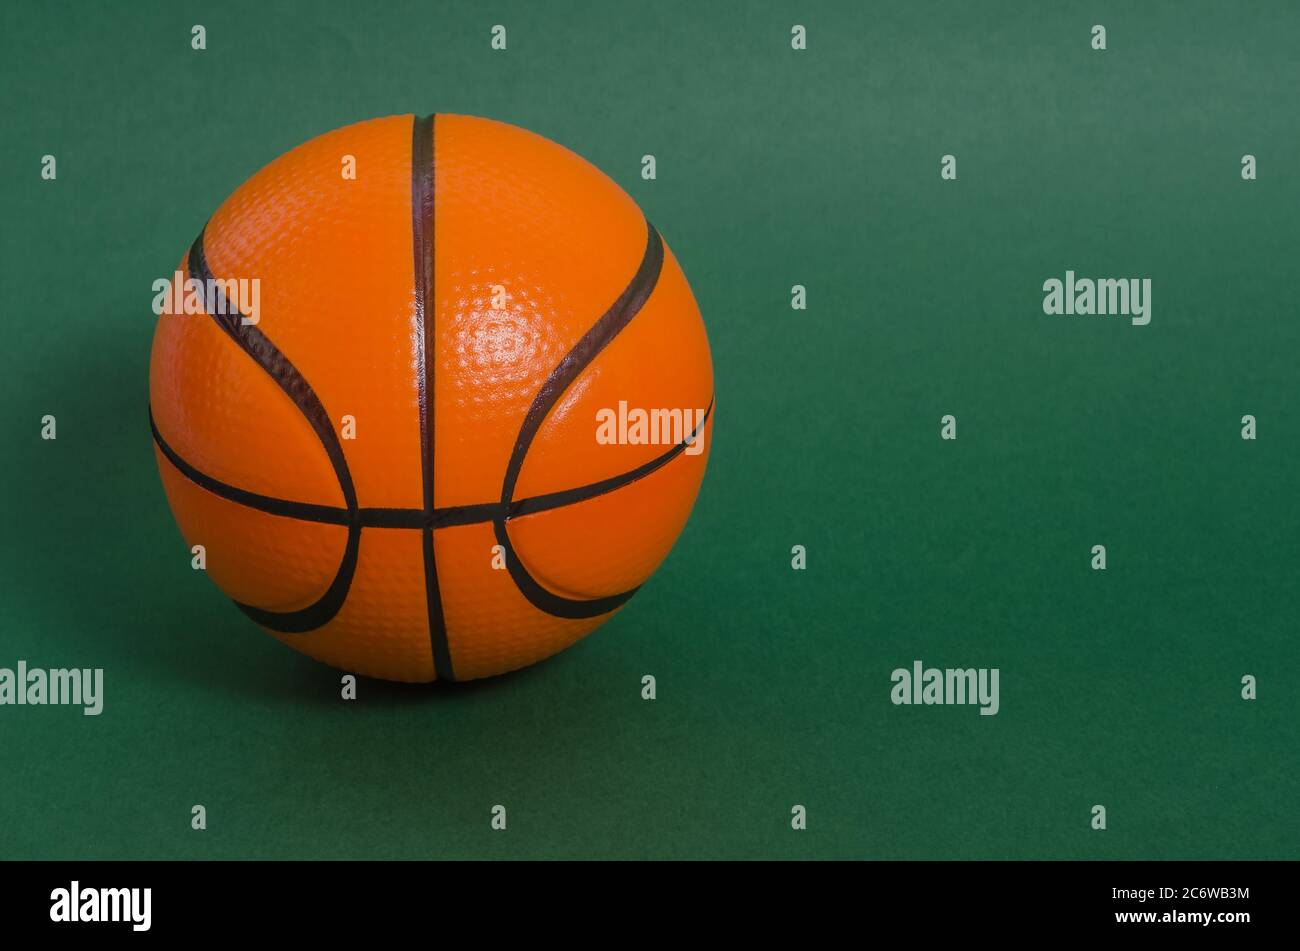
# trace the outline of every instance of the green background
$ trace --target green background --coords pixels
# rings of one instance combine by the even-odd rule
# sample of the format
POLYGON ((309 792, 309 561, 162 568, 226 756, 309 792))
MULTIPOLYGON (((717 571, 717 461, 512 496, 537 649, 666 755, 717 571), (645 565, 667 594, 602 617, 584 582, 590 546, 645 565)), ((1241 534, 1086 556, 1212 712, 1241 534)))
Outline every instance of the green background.
POLYGON ((1296 248, 1300 9, 1294 3, 1025 3, 263 3, 4 4, 0 9, 4 118, 1 390, 5 448, 0 665, 105 667, 105 711, 0 706, 0 855, 7 857, 512 857, 1295 858, 1300 848, 1300 706, 1296 248), (428 689, 362 681, 357 703, 339 701, 338 675, 263 635, 191 566, 156 475, 146 414, 152 292, 223 198, 258 167, 313 135, 369 116, 434 111, 490 115, 542 133, 594 161, 634 196, 683 262, 708 325, 717 376, 717 424, 704 491, 677 548, 643 593, 594 636, 540 666, 488 682, 428 689), (1153 322, 1043 316, 1041 282, 1071 268, 1083 276, 1152 278, 1153 322), (890 671, 925 664, 1001 668, 1001 712, 890 705, 890 671), (492 24, 508 26, 508 52, 488 49, 492 24), (1259 181, 1240 180, 1242 154, 1259 156, 1259 181), (509 831, 489 830, 492 804, 509 808, 509 831), (189 830, 191 804, 208 807, 208 831, 189 830), (790 50, 791 24, 808 26, 809 50, 790 50), (1107 545, 1109 570, 1089 570, 1091 545, 1107 545), (658 181, 639 179, 642 154, 658 156, 658 181), (958 156, 958 181, 939 179, 942 154, 958 156), (1259 700, 1239 699, 1242 675, 1259 677, 1259 700), (38 438, 43 414, 58 416, 58 441, 38 438), (939 418, 958 417, 958 441, 940 441, 939 418), (790 830, 792 804, 808 806, 808 831, 790 830), (39 179, 43 154, 58 156, 57 182, 39 179), (1108 51, 1089 48, 1093 23, 1108 27, 1108 51), (793 283, 808 286, 808 310, 790 310, 793 283), (659 700, 639 699, 644 673, 658 677, 659 700), (808 546, 808 570, 790 570, 793 544, 808 546), (193 23, 207 26, 207 51, 189 49, 193 23), (1259 418, 1258 441, 1239 438, 1245 413, 1259 418), (1095 803, 1108 807, 1107 831, 1088 825, 1095 803))

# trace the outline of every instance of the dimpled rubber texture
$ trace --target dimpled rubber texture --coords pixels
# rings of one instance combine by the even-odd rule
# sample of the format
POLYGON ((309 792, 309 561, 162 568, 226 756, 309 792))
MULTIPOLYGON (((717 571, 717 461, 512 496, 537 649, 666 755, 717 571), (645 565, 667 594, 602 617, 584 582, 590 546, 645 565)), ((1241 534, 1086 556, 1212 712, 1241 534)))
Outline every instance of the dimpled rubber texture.
MULTIPOLYGON (((633 201, 593 165, 540 136, 496 121, 438 114, 433 131, 433 278, 426 303, 435 508, 499 503, 511 454, 530 406, 557 366, 628 287, 647 253, 648 225, 633 201)), ((202 237, 205 261, 217 279, 260 278, 260 330, 309 383, 338 433, 345 415, 355 418, 356 438, 340 442, 360 508, 422 509, 424 488, 420 408, 422 340, 416 310, 412 200, 413 116, 361 122, 316 138, 272 162, 242 185, 211 218, 202 237), (344 155, 355 156, 356 180, 341 176, 344 155)), ((158 436, 180 460, 212 480, 270 498, 342 508, 346 502, 321 440, 285 390, 210 316, 163 315, 158 322, 150 365, 151 409, 158 436)), ((697 306, 675 258, 665 246, 658 278, 640 310, 568 386, 542 421, 520 469, 513 501, 573 489, 638 470, 672 446, 598 444, 596 411, 626 406, 700 411, 712 405, 712 375, 707 340, 697 306)), ((681 532, 702 480, 711 438, 711 412, 697 453, 680 451, 654 471, 600 495, 504 521, 515 557, 540 585, 562 598, 588 600, 633 590, 652 574, 681 532)), ((208 574, 235 602, 271 611, 297 611, 319 600, 340 570, 349 528, 259 510, 200 486, 157 447, 158 463, 169 502, 187 543, 205 545, 208 574)), ((408 682, 437 679, 431 625, 422 527, 362 527, 354 575, 341 608, 321 626, 299 633, 269 632, 312 657, 352 672, 408 682)), ((458 681, 493 675, 538 661, 575 642, 609 617, 561 618, 534 605, 498 561, 493 522, 486 518, 432 528, 436 586, 452 674, 458 681)))

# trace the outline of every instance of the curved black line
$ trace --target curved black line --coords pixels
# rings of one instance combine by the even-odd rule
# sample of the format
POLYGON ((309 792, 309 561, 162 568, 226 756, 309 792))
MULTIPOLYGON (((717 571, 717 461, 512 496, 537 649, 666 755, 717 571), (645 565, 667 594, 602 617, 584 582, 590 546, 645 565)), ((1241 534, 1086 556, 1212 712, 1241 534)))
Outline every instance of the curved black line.
MULTIPOLYGON (((545 381, 531 404, 516 440, 504 477, 500 502, 508 510, 528 450, 547 415, 570 385, 608 344, 640 311, 656 286, 663 264, 662 238, 652 224, 646 220, 647 242, 643 258, 631 281, 611 306, 562 359, 545 381)), ((598 599, 570 599, 550 591, 532 577, 517 556, 508 534, 506 517, 503 510, 493 520, 494 533, 505 554, 507 568, 518 589, 534 607, 555 616, 572 619, 593 617, 612 611, 630 599, 640 586, 598 599)))
POLYGON ((673 460, 690 446, 702 431, 711 413, 712 405, 711 401, 698 424, 692 432, 666 452, 635 469, 597 482, 573 489, 559 491, 512 502, 508 507, 505 518, 509 520, 535 513, 573 504, 611 492, 649 475, 673 460))
POLYGON ((508 462, 501 493, 501 502, 510 503, 527 452, 542 423, 557 401, 582 371, 635 316, 643 306, 657 283, 663 263, 663 243, 658 231, 647 221, 647 244, 641 263, 629 284, 605 313, 578 341, 549 375, 530 405, 508 462))
POLYGON ((244 506, 268 513, 306 521, 340 525, 347 525, 350 521, 350 512, 345 508, 286 500, 251 492, 213 478, 185 461, 163 438, 158 429, 150 407, 149 420, 154 440, 161 452, 179 472, 204 489, 217 496, 244 506))
POLYGON ((437 358, 436 335, 435 256, 435 115, 413 118, 412 135, 411 192, 414 281, 414 310, 422 472, 424 525, 422 535, 427 615, 431 650, 436 679, 450 681, 455 679, 442 604, 436 564, 436 552, 431 524, 435 506, 435 447, 434 376, 437 358))
POLYGON ((330 423, 328 414, 310 384, 277 347, 254 325, 244 323, 242 313, 227 300, 220 286, 216 285, 204 253, 204 229, 195 240, 188 255, 189 276, 216 290, 217 313, 210 315, 235 343, 272 377, 311 425, 329 458, 346 504, 348 535, 342 560, 329 587, 315 602, 299 610, 284 612, 272 611, 235 601, 236 605, 258 624, 283 633, 304 633, 318 628, 329 622, 342 607, 353 579, 358 559, 361 526, 355 489, 339 440, 330 423))
POLYGON ((343 526, 349 525, 355 519, 363 527, 414 529, 429 528, 433 529, 491 522, 503 512, 507 521, 582 502, 619 489, 653 473, 681 454, 701 431, 711 412, 711 402, 699 424, 684 441, 639 467, 609 478, 578 487, 513 501, 504 510, 500 502, 476 503, 436 508, 431 519, 421 508, 361 507, 354 515, 342 507, 294 501, 252 492, 214 478, 190 464, 163 438, 149 408, 149 420, 154 441, 164 456, 182 475, 217 497, 270 514, 305 521, 343 526))

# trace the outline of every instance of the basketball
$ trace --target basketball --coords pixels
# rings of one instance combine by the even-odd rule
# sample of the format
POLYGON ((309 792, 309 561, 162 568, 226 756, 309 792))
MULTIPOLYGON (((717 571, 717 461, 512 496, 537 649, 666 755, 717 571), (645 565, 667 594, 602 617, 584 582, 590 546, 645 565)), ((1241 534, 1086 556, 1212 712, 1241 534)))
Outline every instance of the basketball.
POLYGON ((714 416, 712 369, 705 328, 687 280, 664 240, 631 198, 599 170, 559 144, 514 126, 476 117, 440 114, 378 118, 326 133, 277 158, 246 181, 212 215, 181 260, 161 308, 150 360, 150 422, 164 493, 195 562, 248 618, 285 643, 316 659, 355 674, 411 682, 472 680, 530 665, 574 643, 623 608, 663 561, 687 520, 705 472, 714 416))

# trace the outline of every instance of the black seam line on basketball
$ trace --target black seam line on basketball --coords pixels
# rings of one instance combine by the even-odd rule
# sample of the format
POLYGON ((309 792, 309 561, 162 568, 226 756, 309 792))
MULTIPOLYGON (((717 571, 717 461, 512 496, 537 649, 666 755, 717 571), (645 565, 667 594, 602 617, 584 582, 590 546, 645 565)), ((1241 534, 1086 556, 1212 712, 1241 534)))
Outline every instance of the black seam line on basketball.
POLYGON ((657 284, 662 269, 664 250, 661 236, 647 219, 647 240, 643 257, 631 281, 608 309, 563 358, 546 379, 529 408, 515 442, 503 481, 500 502, 503 510, 493 519, 494 535, 504 551, 507 569, 519 590, 534 607, 554 616, 571 619, 589 618, 610 612, 628 601, 640 586, 612 595, 594 599, 570 599, 549 590, 531 576, 514 550, 509 535, 504 510, 509 507, 528 451, 544 420, 569 386, 641 310, 657 284))
MULTIPOLYGON (((414 305, 418 400, 421 447, 424 521, 431 522, 435 509, 435 398, 434 375, 437 357, 436 345, 435 242, 435 114, 424 117, 413 117, 412 137, 411 192, 414 279, 414 305)), ((455 681, 438 578, 433 530, 422 523, 422 539, 427 613, 431 651, 436 678, 442 681, 455 681)))
MULTIPOLYGON (((193 243, 188 258, 190 276, 215 289, 216 313, 209 315, 228 336, 274 380, 312 427, 328 456, 349 513, 355 513, 358 508, 356 492, 340 442, 330 423, 330 417, 311 385, 281 351, 255 325, 243 323, 244 314, 227 300, 207 263, 204 248, 205 226, 193 243)), ((287 612, 273 611, 235 601, 236 606, 257 623, 281 633, 305 633, 322 627, 336 615, 345 601, 353 579, 358 560, 361 524, 349 518, 347 543, 338 568, 328 588, 315 602, 301 609, 287 612)))
MULTIPOLYGON (((357 522, 363 527, 406 529, 441 528, 492 522, 502 510, 499 502, 466 504, 435 509, 431 521, 421 508, 362 507, 354 513, 342 507, 288 500, 252 492, 214 478, 191 465, 168 444, 158 429, 150 406, 149 419, 154 441, 166 459, 185 477, 213 495, 268 514, 304 521, 342 526, 357 522)), ((653 473, 681 454, 701 432, 711 413, 712 401, 697 426, 686 439, 643 465, 615 476, 579 487, 516 500, 504 511, 507 521, 575 504, 615 491, 653 473)))

